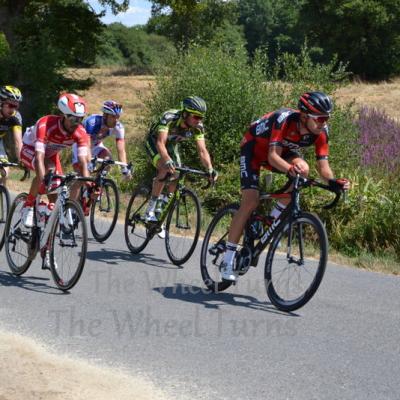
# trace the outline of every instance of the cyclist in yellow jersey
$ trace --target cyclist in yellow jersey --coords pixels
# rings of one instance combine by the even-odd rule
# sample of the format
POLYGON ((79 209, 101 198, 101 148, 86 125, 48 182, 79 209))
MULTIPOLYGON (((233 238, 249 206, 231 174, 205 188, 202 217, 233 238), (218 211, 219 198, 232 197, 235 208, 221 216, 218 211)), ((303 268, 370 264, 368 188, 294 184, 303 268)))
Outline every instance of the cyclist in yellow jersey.
MULTIPOLYGON (((22 146, 22 119, 18 110, 20 103, 22 100, 22 95, 19 89, 13 86, 8 85, 0 87, 0 161, 4 162, 11 160, 9 161, 20 161, 20 153, 22 146)), ((6 181, 8 174, 8 167, 1 170, 0 184, 6 185, 6 181)))
MULTIPOLYGON (((164 186, 164 182, 160 181, 165 177, 167 173, 175 174, 175 166, 180 166, 181 162, 178 150, 178 145, 180 141, 193 138, 195 140, 201 163, 206 169, 209 175, 209 179, 214 182, 217 178, 217 173, 213 168, 210 156, 205 144, 204 127, 203 122, 207 109, 206 102, 201 98, 197 96, 189 96, 183 100, 181 110, 174 109, 166 111, 162 115, 150 128, 147 139, 146 146, 146 150, 152 159, 153 164, 157 170, 157 175, 153 182, 152 196, 146 211, 146 220, 152 222, 158 221, 155 214, 155 208, 164 186)), ((168 187, 169 191, 172 192, 174 188, 168 187)))

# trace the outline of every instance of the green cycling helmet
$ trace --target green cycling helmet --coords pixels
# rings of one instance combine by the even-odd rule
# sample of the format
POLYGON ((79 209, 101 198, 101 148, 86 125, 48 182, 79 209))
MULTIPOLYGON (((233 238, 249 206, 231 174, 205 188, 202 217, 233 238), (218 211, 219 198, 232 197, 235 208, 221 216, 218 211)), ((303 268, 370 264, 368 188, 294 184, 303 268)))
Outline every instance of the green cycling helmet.
POLYGON ((201 98, 197 96, 189 96, 182 101, 182 110, 187 112, 191 114, 197 115, 203 117, 205 116, 207 110, 207 106, 205 101, 201 98))

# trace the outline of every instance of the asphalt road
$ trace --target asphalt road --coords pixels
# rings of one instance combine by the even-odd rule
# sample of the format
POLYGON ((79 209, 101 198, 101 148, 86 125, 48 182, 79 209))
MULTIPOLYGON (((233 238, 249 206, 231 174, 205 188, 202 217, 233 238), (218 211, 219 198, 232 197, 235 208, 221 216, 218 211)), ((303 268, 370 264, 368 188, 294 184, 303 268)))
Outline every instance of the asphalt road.
POLYGON ((103 245, 90 240, 86 266, 80 281, 70 293, 64 294, 56 289, 48 271, 42 271, 36 261, 23 277, 14 277, 9 273, 3 250, 0 256, 0 315, 1 327, 40 339, 57 351, 76 355, 107 365, 124 367, 136 374, 148 376, 163 390, 179 399, 319 399, 400 399, 399 364, 400 301, 399 278, 330 264, 319 291, 305 307, 292 314, 281 313, 268 302, 262 281, 263 265, 251 269, 236 286, 221 294, 211 295, 204 291, 199 272, 199 248, 183 269, 168 263, 163 242, 157 238, 139 255, 129 253, 125 244, 122 226, 118 225, 110 239, 103 245))

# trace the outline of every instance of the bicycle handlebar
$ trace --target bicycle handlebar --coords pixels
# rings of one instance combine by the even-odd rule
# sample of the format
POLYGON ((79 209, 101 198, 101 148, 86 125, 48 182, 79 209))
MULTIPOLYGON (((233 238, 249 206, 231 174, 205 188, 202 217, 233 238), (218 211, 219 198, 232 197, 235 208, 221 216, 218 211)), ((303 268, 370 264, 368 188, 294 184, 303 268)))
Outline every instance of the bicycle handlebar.
POLYGON ((289 195, 288 189, 293 185, 295 190, 297 190, 313 186, 321 188, 327 190, 336 194, 335 198, 327 204, 322 206, 325 209, 330 209, 336 206, 342 195, 346 198, 347 190, 342 189, 338 187, 334 187, 331 185, 320 182, 316 179, 303 177, 298 174, 297 173, 296 177, 288 176, 288 181, 279 189, 273 192, 267 193, 265 194, 274 195, 286 193, 289 195))
POLYGON ((134 169, 133 168, 133 164, 132 162, 126 163, 121 162, 110 159, 104 159, 96 157, 93 157, 91 160, 92 163, 96 164, 102 164, 102 166, 112 165, 116 165, 124 167, 126 167, 130 170, 134 169))
POLYGON ((335 197, 332 201, 327 204, 321 207, 325 209, 330 209, 336 206, 342 194, 346 194, 347 191, 343 189, 338 187, 334 187, 331 185, 320 182, 312 178, 305 178, 298 175, 293 179, 294 181, 295 187, 309 187, 313 186, 318 187, 336 194, 335 197))
POLYGON ((19 167, 19 168, 24 170, 24 174, 20 180, 21 182, 26 180, 30 175, 30 170, 22 165, 18 163, 8 162, 0 162, 0 168, 13 167, 19 167))
MULTIPOLYGON (((208 177, 208 173, 204 172, 204 171, 191 168, 182 166, 183 167, 176 166, 175 169, 177 171, 184 175, 189 174, 200 175, 198 176, 208 177)), ((173 176, 172 175, 171 173, 167 173, 165 177, 161 179, 158 180, 161 182, 167 182, 167 181, 171 182, 176 180, 180 178, 169 179, 173 176)), ((213 183, 209 181, 204 187, 202 187, 203 190, 208 189, 213 183)))

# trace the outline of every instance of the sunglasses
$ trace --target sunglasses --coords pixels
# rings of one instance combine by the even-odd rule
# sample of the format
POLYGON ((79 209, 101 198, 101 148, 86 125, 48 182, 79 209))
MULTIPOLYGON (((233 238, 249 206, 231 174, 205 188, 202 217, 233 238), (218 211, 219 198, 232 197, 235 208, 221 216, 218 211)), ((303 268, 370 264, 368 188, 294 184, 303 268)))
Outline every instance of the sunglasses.
POLYGON ((307 117, 312 119, 318 122, 319 123, 324 123, 328 121, 330 117, 329 115, 317 115, 307 114, 307 117))
POLYGON ((11 109, 17 109, 19 106, 19 104, 8 103, 6 102, 7 103, 3 103, 11 109))
POLYGON ((72 115, 68 115, 64 116, 72 123, 75 124, 79 124, 83 121, 84 117, 80 117, 72 115))
POLYGON ((193 114, 189 115, 195 120, 199 121, 203 120, 204 117, 202 116, 197 115, 193 114))

